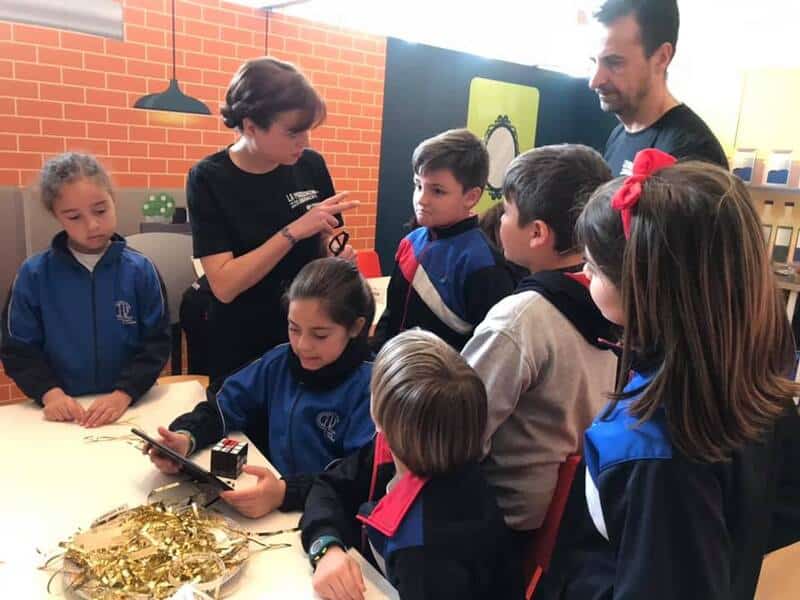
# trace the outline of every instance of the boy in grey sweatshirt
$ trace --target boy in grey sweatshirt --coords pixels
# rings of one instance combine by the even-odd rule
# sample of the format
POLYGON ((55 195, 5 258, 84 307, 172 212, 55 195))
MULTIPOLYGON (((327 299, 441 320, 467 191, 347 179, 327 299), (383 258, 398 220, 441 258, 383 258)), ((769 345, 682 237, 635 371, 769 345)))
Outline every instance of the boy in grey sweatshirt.
POLYGON ((606 402, 606 393, 613 390, 617 359, 605 341, 614 337, 613 326, 604 319, 590 298, 587 280, 582 273, 583 258, 573 239, 573 227, 583 205, 595 188, 612 178, 608 167, 598 152, 581 145, 562 145, 537 148, 518 156, 509 166, 504 181, 505 210, 499 232, 506 258, 530 270, 531 274, 520 283, 516 293, 495 304, 461 353, 484 381, 488 398, 488 422, 484 437, 484 471, 494 488, 508 527, 519 533, 520 544, 527 540, 527 534, 541 526, 555 488, 560 464, 571 454, 581 452, 583 432, 606 402))

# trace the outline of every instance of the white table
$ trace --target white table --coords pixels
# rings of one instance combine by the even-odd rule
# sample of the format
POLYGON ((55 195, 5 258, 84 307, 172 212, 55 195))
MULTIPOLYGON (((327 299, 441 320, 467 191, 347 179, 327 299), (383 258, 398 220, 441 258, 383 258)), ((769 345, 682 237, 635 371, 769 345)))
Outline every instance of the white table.
POLYGON ((375 301, 376 308, 374 317, 373 324, 377 324, 386 307, 387 299, 387 292, 390 276, 381 277, 369 278, 368 277, 367 282, 372 290, 375 301))
MULTIPOLYGON (((35 568, 42 562, 35 549, 49 550, 106 511, 123 504, 134 506, 145 503, 147 495, 152 489, 177 479, 157 472, 146 457, 125 441, 85 442, 85 436, 95 434, 122 435, 128 433, 131 425, 112 425, 96 429, 85 429, 77 425, 44 421, 42 409, 30 402, 0 407, 0 470, 3 480, 0 508, 0 597, 29 599, 62 597, 60 577, 51 588, 58 593, 48 596, 45 590, 50 573, 35 568)), ((240 574, 226 591, 232 590, 231 599, 309 599, 315 597, 311 587, 311 569, 301 545, 298 532, 263 538, 266 543, 290 542, 290 548, 253 553, 240 574)), ((154 436, 158 425, 168 425, 174 417, 190 409, 205 397, 202 387, 197 382, 184 382, 155 387, 122 417, 154 436)), ((273 513, 256 521, 243 517, 219 500, 215 506, 246 529, 253 531, 274 531, 298 526, 299 513, 273 513)), ((365 576, 368 599, 398 598, 397 592, 356 552, 365 576)), ((248 463, 272 467, 251 443, 248 450, 248 463)), ((210 451, 205 450, 192 458, 208 468, 210 451)), ((244 474, 237 481, 237 487, 243 487, 255 481, 254 477, 244 474)), ((92 399, 86 398, 81 400, 87 406, 92 399)))

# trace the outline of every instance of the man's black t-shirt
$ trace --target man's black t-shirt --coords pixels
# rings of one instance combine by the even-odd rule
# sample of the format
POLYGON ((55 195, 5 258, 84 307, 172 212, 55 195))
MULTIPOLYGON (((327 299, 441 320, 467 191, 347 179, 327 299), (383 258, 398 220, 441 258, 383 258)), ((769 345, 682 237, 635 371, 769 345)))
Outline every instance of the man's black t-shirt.
POLYGON ((614 176, 631 174, 633 161, 637 152, 649 148, 656 148, 668 153, 679 159, 696 159, 714 163, 728 170, 727 158, 719 142, 703 120, 686 105, 680 104, 667 112, 651 126, 639 132, 628 133, 620 123, 612 132, 607 142, 604 154, 614 176))
MULTIPOLYGON (((239 257, 257 248, 284 227, 300 217, 315 204, 334 194, 333 184, 322 155, 307 149, 295 165, 282 165, 265 174, 254 174, 243 171, 236 166, 225 149, 202 160, 190 170, 187 182, 187 200, 190 213, 195 259, 228 251, 239 257)), ((227 305, 214 298, 209 315, 210 345, 210 374, 212 379, 227 374, 287 339, 287 320, 281 302, 281 297, 301 268, 323 254, 319 235, 298 242, 282 260, 258 283, 227 305)))

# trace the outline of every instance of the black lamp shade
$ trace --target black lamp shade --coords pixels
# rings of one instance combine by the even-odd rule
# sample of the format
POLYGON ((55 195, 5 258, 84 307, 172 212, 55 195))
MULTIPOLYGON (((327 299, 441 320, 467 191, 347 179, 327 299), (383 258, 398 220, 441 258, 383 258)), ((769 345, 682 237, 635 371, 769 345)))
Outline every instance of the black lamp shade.
POLYGON ((151 94, 139 98, 134 105, 134 108, 178 112, 185 113, 211 115, 210 109, 202 102, 185 94, 181 91, 177 80, 173 78, 170 81, 169 87, 164 91, 159 93, 151 94))

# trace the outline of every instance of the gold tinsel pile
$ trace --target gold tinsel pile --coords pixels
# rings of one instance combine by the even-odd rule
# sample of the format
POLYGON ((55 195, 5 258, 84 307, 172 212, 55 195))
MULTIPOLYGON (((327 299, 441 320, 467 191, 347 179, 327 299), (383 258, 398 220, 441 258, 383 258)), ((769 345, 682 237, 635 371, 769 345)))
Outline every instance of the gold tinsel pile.
POLYGON ((143 597, 159 599, 169 598, 184 582, 204 583, 217 580, 227 573, 231 573, 248 558, 249 553, 247 533, 232 527, 220 516, 193 506, 174 512, 160 504, 151 504, 130 509, 73 536, 61 545, 65 550, 65 571, 71 575, 70 587, 91 598, 124 599, 143 597), (222 560, 224 571, 220 570, 220 563, 215 557, 222 560), (207 560, 196 560, 205 556, 207 560), (192 560, 183 562, 189 556, 192 560))

